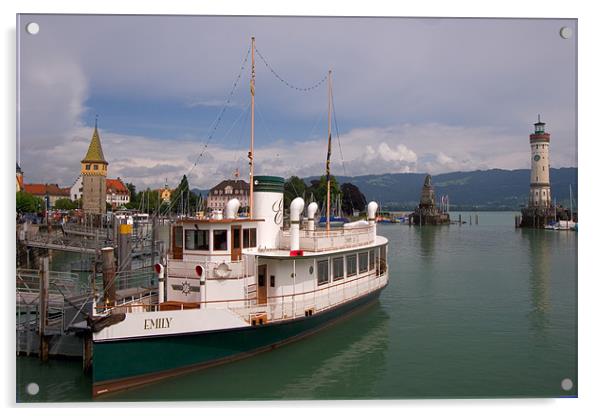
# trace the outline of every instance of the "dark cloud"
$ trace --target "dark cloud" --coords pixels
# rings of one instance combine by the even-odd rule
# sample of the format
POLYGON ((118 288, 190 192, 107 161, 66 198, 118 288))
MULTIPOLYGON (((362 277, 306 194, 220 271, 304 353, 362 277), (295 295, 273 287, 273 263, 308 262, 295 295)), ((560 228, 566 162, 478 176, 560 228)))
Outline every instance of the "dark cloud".
MULTIPOLYGON (((561 26, 577 27, 574 20, 513 19, 279 18, 140 16, 75 16, 45 15, 34 17, 41 27, 40 35, 27 37, 19 27, 21 51, 19 60, 21 157, 23 167, 32 180, 68 183, 76 176, 91 133, 88 120, 83 119, 90 98, 101 95, 107 100, 133 96, 151 102, 170 100, 215 111, 223 101, 249 47, 249 36, 256 35, 258 48, 274 70, 301 87, 310 85, 330 68, 334 70, 335 107, 347 174, 411 171, 439 171, 493 167, 508 168, 528 167, 528 137, 537 114, 541 112, 552 134, 552 165, 558 167, 576 164, 576 37, 564 41, 557 33, 561 26)), ((257 149, 258 172, 283 174, 315 175, 324 170, 325 146, 324 136, 326 100, 324 88, 302 94, 282 85, 257 56, 257 100, 262 114, 277 126, 261 134, 257 149), (288 126, 308 125, 306 133, 288 126)), ((110 161, 110 175, 135 178, 145 184, 162 184, 166 174, 172 182, 189 171, 204 143, 189 137, 161 140, 108 129, 103 131, 103 144, 110 161)), ((246 149, 228 150, 226 143, 213 142, 191 175, 202 187, 215 182, 238 168, 246 172, 246 149)), ((232 107, 248 101, 248 73, 244 74, 232 107)), ((332 167, 343 172, 340 159, 332 167)))

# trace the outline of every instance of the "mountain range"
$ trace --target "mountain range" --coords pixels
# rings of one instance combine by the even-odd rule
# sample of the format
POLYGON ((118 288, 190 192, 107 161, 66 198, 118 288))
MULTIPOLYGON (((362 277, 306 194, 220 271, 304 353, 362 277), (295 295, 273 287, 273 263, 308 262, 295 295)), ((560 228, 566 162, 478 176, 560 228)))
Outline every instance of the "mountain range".
MULTIPOLYGON (((530 169, 507 170, 497 169, 462 172, 452 172, 431 176, 437 198, 443 195, 449 195, 450 209, 461 210, 515 210, 526 204, 529 192, 530 169)), ((369 175, 352 177, 337 176, 338 183, 351 182, 358 187, 368 200, 377 200, 383 209, 396 210, 411 210, 418 204, 426 173, 394 173, 390 174, 369 175)), ((550 173, 552 197, 560 204, 569 206, 570 185, 572 189, 573 205, 577 200, 577 168, 551 168, 550 173)), ((306 178, 307 183, 314 178, 306 178)))
MULTIPOLYGON (((505 170, 501 169, 445 173, 431 176, 438 201, 441 195, 448 195, 451 210, 517 210, 526 205, 529 192, 530 169, 505 170)), ((338 184, 349 182, 357 186, 367 199, 378 201, 383 210, 412 210, 418 204, 426 173, 393 173, 359 176, 336 176, 338 184)), ((571 187, 574 207, 576 208, 578 191, 577 185, 578 169, 574 167, 568 168, 550 168, 552 198, 559 204, 569 206, 571 187)), ((192 189, 193 192, 206 196, 208 190, 192 189)), ((311 181, 319 178, 315 176, 302 179, 309 185, 311 181)))

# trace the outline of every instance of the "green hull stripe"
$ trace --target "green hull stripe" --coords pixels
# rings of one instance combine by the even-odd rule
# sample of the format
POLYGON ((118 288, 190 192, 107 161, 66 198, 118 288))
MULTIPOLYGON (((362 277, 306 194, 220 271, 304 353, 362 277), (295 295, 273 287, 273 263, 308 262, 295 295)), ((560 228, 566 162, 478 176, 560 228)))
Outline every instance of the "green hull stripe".
POLYGON ((363 297, 326 312, 284 323, 277 323, 226 331, 204 332, 181 335, 141 338, 126 340, 95 342, 93 353, 93 383, 104 383, 132 377, 140 377, 159 372, 178 369, 224 359, 256 350, 268 346, 280 344, 290 338, 315 330, 333 320, 343 316, 355 308, 370 302, 378 297, 380 289, 363 297))

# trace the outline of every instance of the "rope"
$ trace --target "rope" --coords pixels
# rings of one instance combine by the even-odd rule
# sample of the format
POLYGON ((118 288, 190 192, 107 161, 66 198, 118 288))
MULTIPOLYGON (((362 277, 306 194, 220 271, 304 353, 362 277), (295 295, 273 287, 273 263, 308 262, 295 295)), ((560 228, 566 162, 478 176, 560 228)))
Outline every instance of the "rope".
POLYGON ((247 62, 252 47, 249 46, 239 72, 235 80, 231 90, 227 98, 225 103, 220 112, 217 118, 212 125, 213 128, 210 127, 210 133, 198 156, 193 165, 188 172, 187 176, 189 176, 192 171, 197 165, 207 148, 209 144, 213 138, 216 131, 222 119, 224 114, 230 103, 233 95, 238 85, 247 62))
POLYGON ((296 86, 289 82, 279 75, 267 61, 265 58, 255 46, 255 50, 260 58, 263 62, 269 71, 281 82, 285 85, 290 88, 298 91, 307 92, 317 88, 321 85, 326 81, 328 76, 327 74, 320 80, 314 84, 308 87, 300 87, 296 86))

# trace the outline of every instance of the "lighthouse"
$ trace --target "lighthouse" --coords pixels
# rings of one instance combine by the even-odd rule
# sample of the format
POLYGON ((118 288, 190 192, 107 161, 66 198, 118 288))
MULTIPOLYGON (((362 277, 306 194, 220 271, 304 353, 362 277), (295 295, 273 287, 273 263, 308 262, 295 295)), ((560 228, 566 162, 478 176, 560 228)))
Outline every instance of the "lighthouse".
POLYGON ((529 137, 531 152, 531 167, 529 197, 527 206, 521 209, 521 216, 515 219, 515 224, 521 227, 538 228, 542 228, 546 225, 557 220, 557 208, 552 204, 550 180, 550 160, 549 156, 550 134, 545 131, 545 125, 538 114, 538 121, 534 124, 535 130, 529 137))
POLYGON ((531 160, 530 192, 528 205, 532 208, 547 208, 551 207, 551 194, 549 170, 550 170, 549 148, 550 142, 550 134, 545 132, 545 123, 541 121, 539 114, 538 121, 534 124, 535 128, 534 133, 530 134, 531 160))

